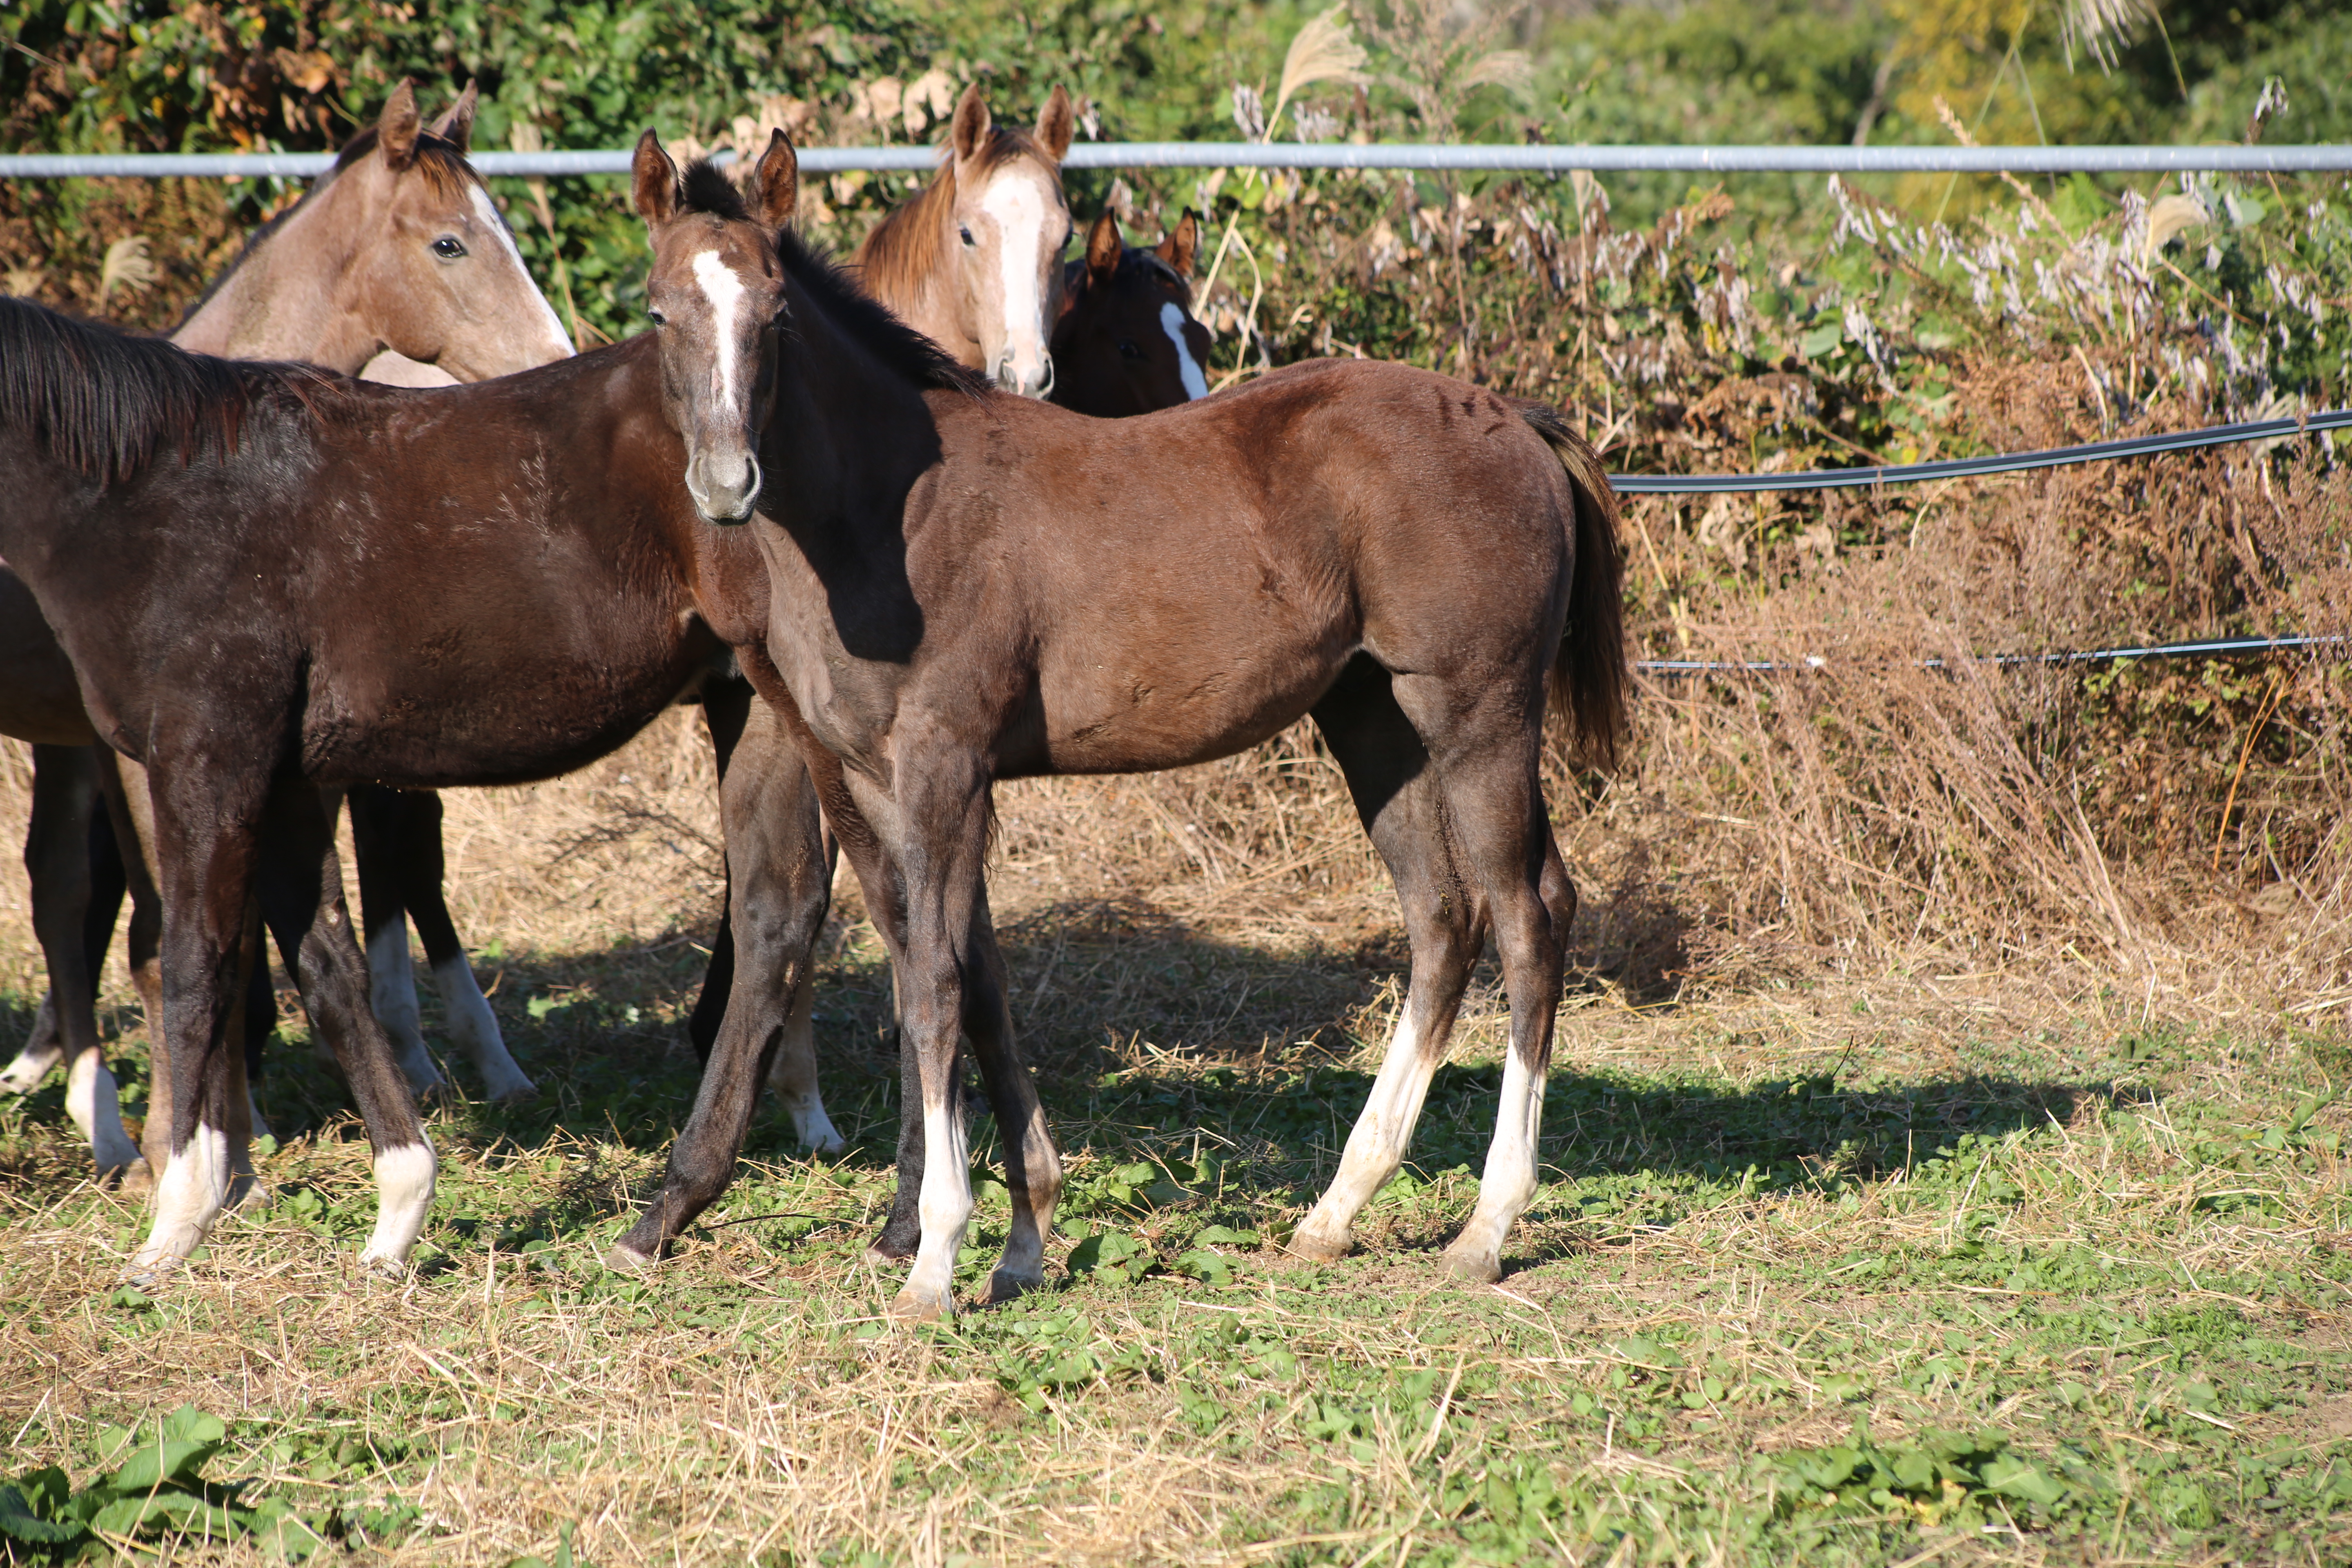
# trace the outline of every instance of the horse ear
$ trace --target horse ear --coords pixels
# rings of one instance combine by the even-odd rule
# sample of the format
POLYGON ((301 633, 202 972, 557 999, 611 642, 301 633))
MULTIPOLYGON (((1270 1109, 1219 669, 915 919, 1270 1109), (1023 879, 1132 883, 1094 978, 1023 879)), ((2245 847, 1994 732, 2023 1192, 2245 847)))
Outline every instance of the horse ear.
POLYGON ((1075 126, 1075 115, 1070 99, 1065 89, 1057 84, 1040 112, 1034 137, 1057 164, 1066 155, 1072 142, 1075 126))
POLYGON ((649 128, 644 132, 635 151, 632 163, 633 197, 635 209, 649 229, 662 227, 675 217, 679 201, 678 175, 676 164, 662 147, 655 132, 649 128))
POLYGON ((1199 232, 1197 215, 1187 207, 1176 226, 1156 248, 1155 254, 1188 282, 1192 279, 1197 258, 1199 232))
POLYGON ((1116 271, 1123 248, 1123 239, 1115 214, 1107 208, 1091 227, 1087 245, 1086 264, 1092 279, 1098 284, 1108 284, 1116 271))
POLYGON ((775 128, 756 168, 749 201, 756 219, 772 230, 781 228, 793 216, 797 205, 797 155, 788 137, 781 128, 775 128))
POLYGON ((952 119, 950 142, 954 157, 960 163, 969 160, 982 148, 992 129, 990 111, 977 82, 968 86, 959 100, 952 119))
POLYGON ((431 125, 430 132, 433 135, 453 142, 461 153, 467 153, 478 103, 478 83, 469 79, 463 92, 431 125))
POLYGON ((413 159, 422 123, 411 79, 403 78, 387 100, 378 118, 379 146, 387 164, 395 171, 404 169, 413 159))

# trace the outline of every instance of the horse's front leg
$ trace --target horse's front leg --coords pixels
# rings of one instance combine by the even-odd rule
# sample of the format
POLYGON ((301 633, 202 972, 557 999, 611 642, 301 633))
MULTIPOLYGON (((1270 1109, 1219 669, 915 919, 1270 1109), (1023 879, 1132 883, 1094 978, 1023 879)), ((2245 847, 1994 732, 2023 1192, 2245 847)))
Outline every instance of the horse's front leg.
POLYGON ((148 1241, 131 1258, 129 1278, 145 1283, 179 1265, 203 1242, 228 1195, 232 1169, 229 1053, 242 1047, 227 1037, 247 978, 248 900, 255 883, 260 829, 269 795, 269 780, 257 770, 224 770, 198 752, 184 758, 154 758, 145 778, 148 812, 137 813, 152 850, 163 911, 161 995, 162 1035, 177 1044, 155 1068, 154 1102, 169 1106, 154 1218, 148 1241))
POLYGON ((985 996, 992 982, 978 961, 990 779, 978 757, 949 745, 929 750, 909 736, 898 755, 893 798, 864 812, 867 821, 883 821, 894 828, 892 850, 904 888, 905 952, 896 976, 902 1025, 902 1050, 914 1053, 919 1074, 924 1163, 919 1205, 922 1236, 907 1284, 893 1302, 893 1312, 916 1319, 948 1315, 953 1312, 953 1270, 973 1209, 960 1075, 962 1034, 970 1002, 985 996))
POLYGON ((347 1081, 369 1134, 379 1193, 377 1223, 360 1258, 363 1268, 387 1276, 401 1270, 424 1226, 435 1187, 436 1160, 390 1040, 369 1005, 370 974, 347 909, 332 831, 340 800, 305 783, 282 783, 271 795, 259 863, 261 914, 278 941, 313 1026, 323 1034, 347 1081))
POLYGON ((1008 975, 995 938, 983 884, 980 889, 966 963, 965 1029, 974 1047, 1003 1146, 1013 1216, 1002 1258, 991 1279, 991 1300, 1002 1301, 1043 1286, 1044 1248, 1063 1183, 1063 1172, 1035 1089, 1018 1051, 1010 1015, 1008 975))

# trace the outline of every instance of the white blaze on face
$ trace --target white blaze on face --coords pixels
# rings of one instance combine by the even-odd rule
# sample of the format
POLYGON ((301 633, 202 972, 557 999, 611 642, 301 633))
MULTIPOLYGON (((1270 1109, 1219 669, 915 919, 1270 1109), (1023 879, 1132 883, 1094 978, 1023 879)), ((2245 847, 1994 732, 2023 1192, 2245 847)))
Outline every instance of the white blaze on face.
POLYGON ((494 237, 537 307, 538 323, 544 331, 551 359, 571 357, 574 352, 572 341, 548 300, 532 281, 511 233, 486 188, 478 184, 471 187, 471 200, 484 230, 494 237))
POLYGON ((1013 373, 1024 388, 1042 384, 1045 378, 1046 328, 1045 318, 1048 267, 1053 264, 1046 241, 1049 203, 1042 182, 1026 170, 1008 165, 992 180, 979 205, 996 225, 1002 282, 1003 343, 1000 353, 1009 354, 1013 373))
POLYGON ((1179 359, 1180 372, 1188 399, 1200 399, 1209 395, 1203 371, 1194 359, 1183 331, 1186 317, 1181 308, 1173 301, 1165 301, 1160 308, 1160 320, 1163 331, 1173 344, 1179 359))
POLYGON ((692 272, 713 311, 716 379, 715 391, 721 407, 731 413, 737 412, 735 398, 735 315, 745 290, 741 282, 721 260, 716 251, 703 251, 693 258, 692 272))

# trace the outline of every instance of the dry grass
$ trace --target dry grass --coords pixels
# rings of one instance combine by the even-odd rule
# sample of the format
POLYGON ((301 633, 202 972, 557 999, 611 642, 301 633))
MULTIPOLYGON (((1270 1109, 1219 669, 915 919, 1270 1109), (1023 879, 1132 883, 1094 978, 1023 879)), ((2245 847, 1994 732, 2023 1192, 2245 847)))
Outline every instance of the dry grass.
MULTIPOLYGON (((1332 766, 1304 733, 1184 774, 1007 786, 993 885, 1022 1023, 1071 1158, 1081 1226, 1121 1229, 1171 1271, 1129 1285, 1083 1273, 1045 1300, 932 1331, 885 1326, 889 1279, 856 1258, 886 1194, 892 1096, 879 958, 847 892, 819 1008, 829 1096, 858 1151, 839 1165, 804 1162, 767 1125, 730 1201, 649 1286, 604 1276, 594 1253, 654 1176, 693 1079, 675 1039, 718 897, 717 826, 698 715, 675 713, 605 763, 540 788, 449 796, 452 903, 547 1107, 512 1116, 461 1102, 436 1113, 446 1180, 420 1277, 399 1291, 356 1288, 348 1263, 370 1205, 362 1146, 330 1080, 291 1051, 268 1092, 295 1138, 265 1163, 279 1203, 237 1221, 159 1302, 110 1296, 137 1210, 83 1184, 49 1089, 0 1116, 0 1363, 26 1370, 0 1392, 21 1456, 90 1470, 94 1428, 191 1402, 240 1420, 215 1470, 324 1510, 394 1561, 502 1563, 571 1528, 586 1561, 1018 1563, 1516 1561, 1896 1562, 1940 1543, 1942 1563, 2332 1561, 2352 1548, 2326 1488, 2352 1448, 2339 1011, 2352 987, 2342 672, 2323 663, 2106 678, 1986 665, 1984 653, 2236 626, 2344 631, 2343 474, 2235 460, 2065 474, 1804 516, 1642 503, 1627 542, 1644 652, 1827 661, 1805 675, 1643 685, 1633 770, 1605 790, 1556 761, 1553 802, 1587 898, 1547 1125, 1547 1177, 1501 1290, 1444 1285, 1428 1252, 1467 1211, 1491 1098, 1497 1002, 1484 976, 1404 1183, 1367 1217, 1367 1256, 1328 1269, 1228 1245, 1229 1282, 1181 1274, 1204 1223, 1277 1236, 1328 1173, 1393 1005, 1404 959, 1389 892, 1332 766), (1916 1498, 1858 1516, 1802 1489, 1862 1415, 1885 1452, 1925 1452, 1937 1431, 1990 1433, 2055 1476, 2086 1454, 2123 1479, 2062 1479, 2096 1518, 2004 1501, 1957 1537, 1916 1498), (1172 1170, 1208 1151, 1219 1173, 1163 1205, 1105 1195, 1126 1161, 1172 1170), (2268 1465, 2278 1503, 2196 1478, 2268 1465), (314 1456, 337 1435, 365 1434, 375 1456, 325 1467, 314 1456)), ((39 985, 20 879, 0 879, 0 1050, 39 985)), ((0 837, 22 834, 25 753, 0 749, 0 837)), ((136 1089, 138 1019, 117 974, 108 994, 136 1089)), ((1002 1193, 983 1205, 980 1242, 1002 1239, 1002 1193)))

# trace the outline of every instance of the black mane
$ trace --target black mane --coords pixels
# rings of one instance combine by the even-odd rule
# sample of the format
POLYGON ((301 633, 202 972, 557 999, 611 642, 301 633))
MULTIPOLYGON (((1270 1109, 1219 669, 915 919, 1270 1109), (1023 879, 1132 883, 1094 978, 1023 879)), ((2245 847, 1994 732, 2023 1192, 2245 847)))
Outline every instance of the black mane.
POLYGON ((730 221, 748 222, 751 218, 741 192, 719 167, 703 157, 689 162, 681 177, 681 194, 684 212, 706 214, 730 221))
POLYGON ((787 227, 774 237, 780 258, 795 283, 816 300, 835 323, 897 373, 920 387, 959 391, 977 397, 992 390, 992 383, 979 372, 961 364, 932 340, 904 322, 886 306, 864 292, 832 258, 787 227))
MULTIPOLYGON (((813 299, 834 322, 891 369, 920 387, 961 391, 976 396, 990 389, 988 378, 961 364, 927 337, 907 325, 885 306, 864 292, 833 259, 789 226, 772 236, 781 261, 797 286, 813 299)), ((682 175, 683 210, 735 221, 751 221, 743 195, 720 169, 702 158, 689 163, 682 175)))
POLYGON ((296 366, 228 361, 183 351, 166 340, 139 336, 71 318, 25 300, 0 296, 0 426, 33 428, 53 454, 75 468, 105 480, 129 478, 152 461, 160 446, 176 446, 184 462, 208 445, 226 454, 235 451, 242 426, 257 404, 296 404, 293 377, 325 379, 296 366))

